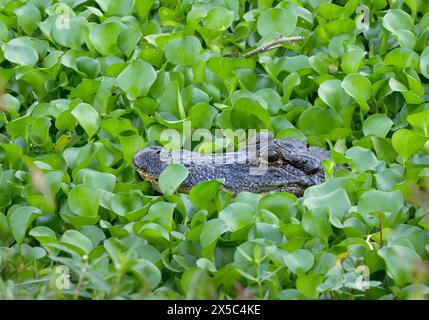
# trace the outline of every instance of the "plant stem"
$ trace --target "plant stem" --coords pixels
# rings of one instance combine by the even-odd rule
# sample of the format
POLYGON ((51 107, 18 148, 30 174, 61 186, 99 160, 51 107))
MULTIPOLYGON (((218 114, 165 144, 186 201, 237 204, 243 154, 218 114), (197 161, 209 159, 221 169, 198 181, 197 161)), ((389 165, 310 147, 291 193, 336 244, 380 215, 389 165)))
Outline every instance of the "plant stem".
POLYGON ((272 41, 241 55, 245 58, 248 58, 259 53, 264 52, 282 47, 283 42, 284 43, 289 43, 294 44, 295 42, 304 40, 304 36, 285 37, 281 34, 279 37, 272 41))
POLYGON ((380 246, 382 249, 383 245, 383 239, 382 224, 382 220, 383 219, 379 218, 379 228, 380 242, 380 246))
POLYGON ((74 299, 76 300, 79 299, 81 287, 83 280, 84 276, 83 275, 83 271, 81 271, 81 274, 79 276, 78 282, 76 286, 74 299))
POLYGON ((84 279, 84 275, 87 271, 88 263, 88 256, 86 255, 82 257, 85 263, 83 267, 82 267, 79 275, 78 282, 76 286, 74 300, 79 299, 80 295, 81 287, 84 279))

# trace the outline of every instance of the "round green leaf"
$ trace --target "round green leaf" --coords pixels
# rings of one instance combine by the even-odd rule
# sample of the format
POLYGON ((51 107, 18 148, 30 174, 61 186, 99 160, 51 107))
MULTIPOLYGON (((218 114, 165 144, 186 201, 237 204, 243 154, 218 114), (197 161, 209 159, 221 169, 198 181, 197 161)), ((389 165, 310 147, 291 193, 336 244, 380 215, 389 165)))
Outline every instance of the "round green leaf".
POLYGON ((421 259, 417 253, 412 249, 404 246, 395 245, 393 246, 385 247, 379 250, 378 253, 385 262, 386 264, 386 270, 389 277, 393 279, 398 286, 402 287, 409 283, 413 280, 414 275, 416 271, 417 263, 421 262, 421 259))
POLYGON ((383 212, 390 213, 394 215, 400 210, 403 204, 403 197, 400 191, 397 190, 389 192, 385 192, 377 190, 371 190, 364 193, 359 200, 358 205, 358 211, 363 214, 366 214, 378 212, 383 212))
POLYGON ((393 122, 387 115, 383 114, 376 114, 369 116, 365 121, 363 127, 363 131, 365 136, 373 135, 378 137, 383 138, 387 135, 393 124, 393 122))
POLYGON ((351 164, 352 168, 358 171, 362 172, 374 169, 378 163, 377 159, 372 151, 368 149, 356 146, 358 147, 353 147, 347 150, 345 154, 346 157, 351 158, 351 164))
POLYGON ((189 199, 199 208, 205 208, 210 202, 216 194, 221 186, 225 181, 220 179, 218 180, 209 180, 201 183, 197 185, 192 188, 189 194, 189 199))
POLYGON ((13 236, 18 243, 22 243, 25 237, 26 232, 36 217, 40 212, 40 210, 36 208, 28 206, 24 206, 16 209, 8 215, 8 220, 11 231, 13 236))
POLYGON ((105 56, 110 56, 121 55, 122 53, 119 48, 117 40, 119 35, 126 27, 123 23, 116 21, 112 21, 99 24, 97 24, 90 26, 89 36, 89 40, 98 52, 105 56))
POLYGON ((136 264, 133 265, 132 270, 133 274, 138 278, 144 287, 148 288, 148 290, 153 290, 158 286, 162 279, 160 270, 151 262, 147 260, 143 259, 139 259, 136 264))
POLYGON ((32 46, 21 43, 17 43, 15 39, 3 46, 4 53, 4 57, 11 62, 21 65, 33 66, 37 63, 38 59, 38 54, 36 50, 32 46))
POLYGON ((412 114, 407 117, 407 121, 412 125, 415 127, 421 128, 421 129, 425 130, 426 134, 428 132, 429 124, 429 109, 413 114, 412 114))
POLYGON ((295 251, 290 254, 287 254, 283 259, 289 270, 296 274, 301 274, 306 272, 311 269, 313 265, 315 260, 313 254, 308 250, 304 249, 300 249, 295 251))
POLYGON ((196 37, 192 36, 184 36, 186 37, 177 38, 172 40, 168 42, 165 48, 165 54, 167 58, 171 62, 176 65, 181 65, 192 66, 195 59, 200 53, 201 49, 202 49, 200 41, 196 37))
POLYGON ((350 103, 350 97, 346 93, 342 86, 342 82, 336 78, 332 80, 328 80, 323 82, 320 86, 318 90, 318 94, 321 99, 329 106, 333 108, 338 111, 344 106, 350 103))
POLYGON ((78 171, 75 176, 74 181, 77 184, 81 184, 83 183, 98 189, 103 189, 110 192, 114 191, 116 180, 116 176, 112 174, 104 172, 100 172, 92 169, 85 168, 78 171))
POLYGON ((218 113, 217 109, 207 103, 202 102, 195 105, 190 109, 189 114, 190 119, 192 123, 191 123, 194 128, 201 128, 210 129, 216 116, 218 113))
POLYGON ((207 16, 205 20, 205 27, 208 29, 216 31, 223 31, 229 28, 229 27, 233 21, 234 17, 234 13, 232 11, 228 10, 223 7, 213 7, 215 8, 211 8, 207 13, 207 16))
POLYGON ((340 116, 333 110, 328 108, 316 107, 312 107, 305 110, 301 115, 298 122, 298 126, 300 130, 307 134, 312 135, 327 135, 335 129, 341 127, 342 122, 340 116))
POLYGON ((288 36, 293 33, 296 27, 297 21, 297 15, 291 10, 287 10, 280 8, 271 8, 263 11, 259 16, 257 22, 257 30, 261 36, 265 36, 274 33, 279 33, 284 36, 288 36))
POLYGON ((188 169, 181 164, 172 163, 168 165, 161 173, 159 177, 158 182, 160 190, 163 194, 169 195, 173 194, 187 177, 189 173, 188 169))
POLYGON ((393 147, 398 153, 404 161, 405 161, 418 152, 422 148, 426 141, 426 139, 420 136, 416 135, 413 131, 406 129, 400 129, 395 131, 392 137, 392 143, 393 147))
POLYGON ((366 103, 371 97, 371 83, 368 78, 363 76, 359 74, 348 74, 344 79, 341 84, 342 88, 346 91, 347 94, 354 98, 363 109, 367 110, 368 108, 366 103))
POLYGON ((162 201, 161 202, 157 202, 150 207, 147 214, 146 219, 151 222, 161 225, 164 228, 169 231, 172 229, 173 223, 173 215, 176 204, 162 201))
POLYGON ((70 48, 76 49, 80 48, 84 40, 81 33, 84 26, 88 24, 88 22, 85 18, 81 17, 75 17, 68 19, 66 26, 61 26, 61 24, 57 23, 57 19, 62 19, 56 15, 54 20, 52 22, 52 36, 56 43, 62 46, 70 48))
POLYGON ((132 191, 127 193, 123 192, 116 194, 111 200, 110 204, 111 208, 116 214, 120 216, 125 217, 127 213, 132 212, 141 208, 144 206, 143 200, 142 196, 138 193, 132 191))
POLYGON ((347 194, 345 190, 340 188, 336 190, 319 197, 306 198, 303 204, 311 210, 324 207, 327 207, 332 215, 336 216, 338 219, 342 219, 348 212, 349 208, 351 207, 351 203, 347 194))
POLYGON ((92 187, 85 185, 78 185, 69 192, 68 199, 68 204, 70 208, 76 215, 86 217, 97 217, 98 213, 99 204, 101 199, 101 194, 97 190, 92 187))
POLYGON ((251 98, 244 97, 237 100, 233 105, 231 113, 231 120, 234 125, 239 128, 259 129, 270 128, 270 115, 267 109, 262 106, 259 102, 251 98))
POLYGON ((100 126, 100 118, 98 112, 90 105, 86 103, 79 103, 70 113, 75 117, 79 124, 85 131, 89 137, 91 137, 96 134, 100 126))
POLYGON ((153 67, 148 63, 142 60, 133 60, 120 74, 117 79, 116 83, 119 88, 126 92, 130 99, 134 100, 142 96, 146 96, 150 89, 152 85, 155 81, 157 76, 155 71, 153 67))
POLYGON ((329 220, 329 211, 326 209, 322 209, 318 208, 314 210, 308 210, 303 214, 302 221, 302 226, 306 232, 314 237, 319 237, 326 242, 332 233, 332 229, 331 224, 329 220))
POLYGON ((75 230, 67 230, 63 235, 61 238, 61 242, 68 245, 69 246, 76 250, 81 254, 88 254, 92 251, 93 247, 93 245, 90 239, 81 233, 75 230))
POLYGON ((420 68, 423 75, 428 79, 429 79, 429 46, 425 48, 421 54, 420 59, 420 68))
POLYGON ((217 241, 220 236, 229 230, 229 229, 225 222, 221 219, 212 219, 205 223, 201 232, 200 238, 200 242, 202 247, 207 247, 217 241))
POLYGON ((404 30, 411 30, 414 25, 413 19, 404 11, 399 9, 390 9, 387 13, 383 18, 383 27, 387 29, 389 31, 393 33, 397 31, 404 30))
POLYGON ((40 22, 41 18, 41 14, 39 10, 34 4, 30 3, 26 3, 26 4, 22 6, 17 8, 14 10, 17 18, 18 24, 24 31, 26 34, 31 35, 37 28, 37 23, 40 22))
POLYGON ((223 220, 227 226, 229 231, 234 232, 243 228, 254 222, 254 209, 250 205, 243 203, 232 203, 229 205, 219 213, 219 219, 223 220))

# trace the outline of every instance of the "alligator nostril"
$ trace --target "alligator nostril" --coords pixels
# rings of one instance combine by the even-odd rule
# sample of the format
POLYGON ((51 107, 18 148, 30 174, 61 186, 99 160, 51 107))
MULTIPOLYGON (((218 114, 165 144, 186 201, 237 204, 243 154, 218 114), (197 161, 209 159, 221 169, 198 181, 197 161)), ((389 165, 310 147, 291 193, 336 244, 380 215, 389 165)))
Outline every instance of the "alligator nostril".
POLYGON ((276 150, 269 150, 268 153, 268 160, 270 163, 275 162, 278 160, 280 155, 279 154, 276 150))

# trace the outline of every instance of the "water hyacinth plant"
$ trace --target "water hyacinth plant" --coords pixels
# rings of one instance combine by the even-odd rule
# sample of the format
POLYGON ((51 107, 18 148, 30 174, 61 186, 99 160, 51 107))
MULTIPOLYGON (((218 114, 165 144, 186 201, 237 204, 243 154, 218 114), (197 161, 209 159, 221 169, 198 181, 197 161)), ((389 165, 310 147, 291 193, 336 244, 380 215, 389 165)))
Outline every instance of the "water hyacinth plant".
POLYGON ((429 295, 429 48, 429 2, 417 0, 57 0, 0 0, 0 299, 377 299, 427 299, 429 295), (177 190, 189 173, 181 164, 171 164, 159 178, 160 190, 156 190, 136 172, 132 156, 144 147, 157 145, 180 149, 188 142, 194 151, 215 152, 224 141, 236 151, 239 146, 235 138, 215 136, 216 128, 222 133, 266 129, 275 139, 293 138, 331 151, 331 158, 323 161, 325 182, 306 189, 302 198, 286 192, 266 193, 244 192, 234 195, 222 189, 222 180, 210 180, 193 187, 187 195, 177 190), (167 129, 182 132, 185 128, 201 138, 172 145, 164 135, 167 129))

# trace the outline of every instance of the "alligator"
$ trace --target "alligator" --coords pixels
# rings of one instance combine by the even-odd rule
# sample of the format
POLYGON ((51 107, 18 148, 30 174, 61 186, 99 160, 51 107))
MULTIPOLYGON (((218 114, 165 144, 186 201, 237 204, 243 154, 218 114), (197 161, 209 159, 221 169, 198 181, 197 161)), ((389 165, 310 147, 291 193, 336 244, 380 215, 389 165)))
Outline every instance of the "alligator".
POLYGON ((181 163, 188 169, 189 173, 179 189, 179 192, 188 193, 191 188, 207 180, 223 179, 222 189, 235 194, 245 191, 257 193, 286 192, 301 196, 306 188, 324 182, 324 171, 322 165, 322 160, 330 158, 330 152, 320 147, 309 146, 306 142, 289 138, 285 139, 274 139, 269 135, 266 144, 262 143, 261 135, 257 135, 246 147, 234 152, 217 153, 206 155, 193 151, 185 150, 169 151, 159 146, 147 146, 134 155, 133 162, 137 171, 144 180, 150 181, 155 190, 159 190, 158 179, 162 171, 171 163, 181 163))

